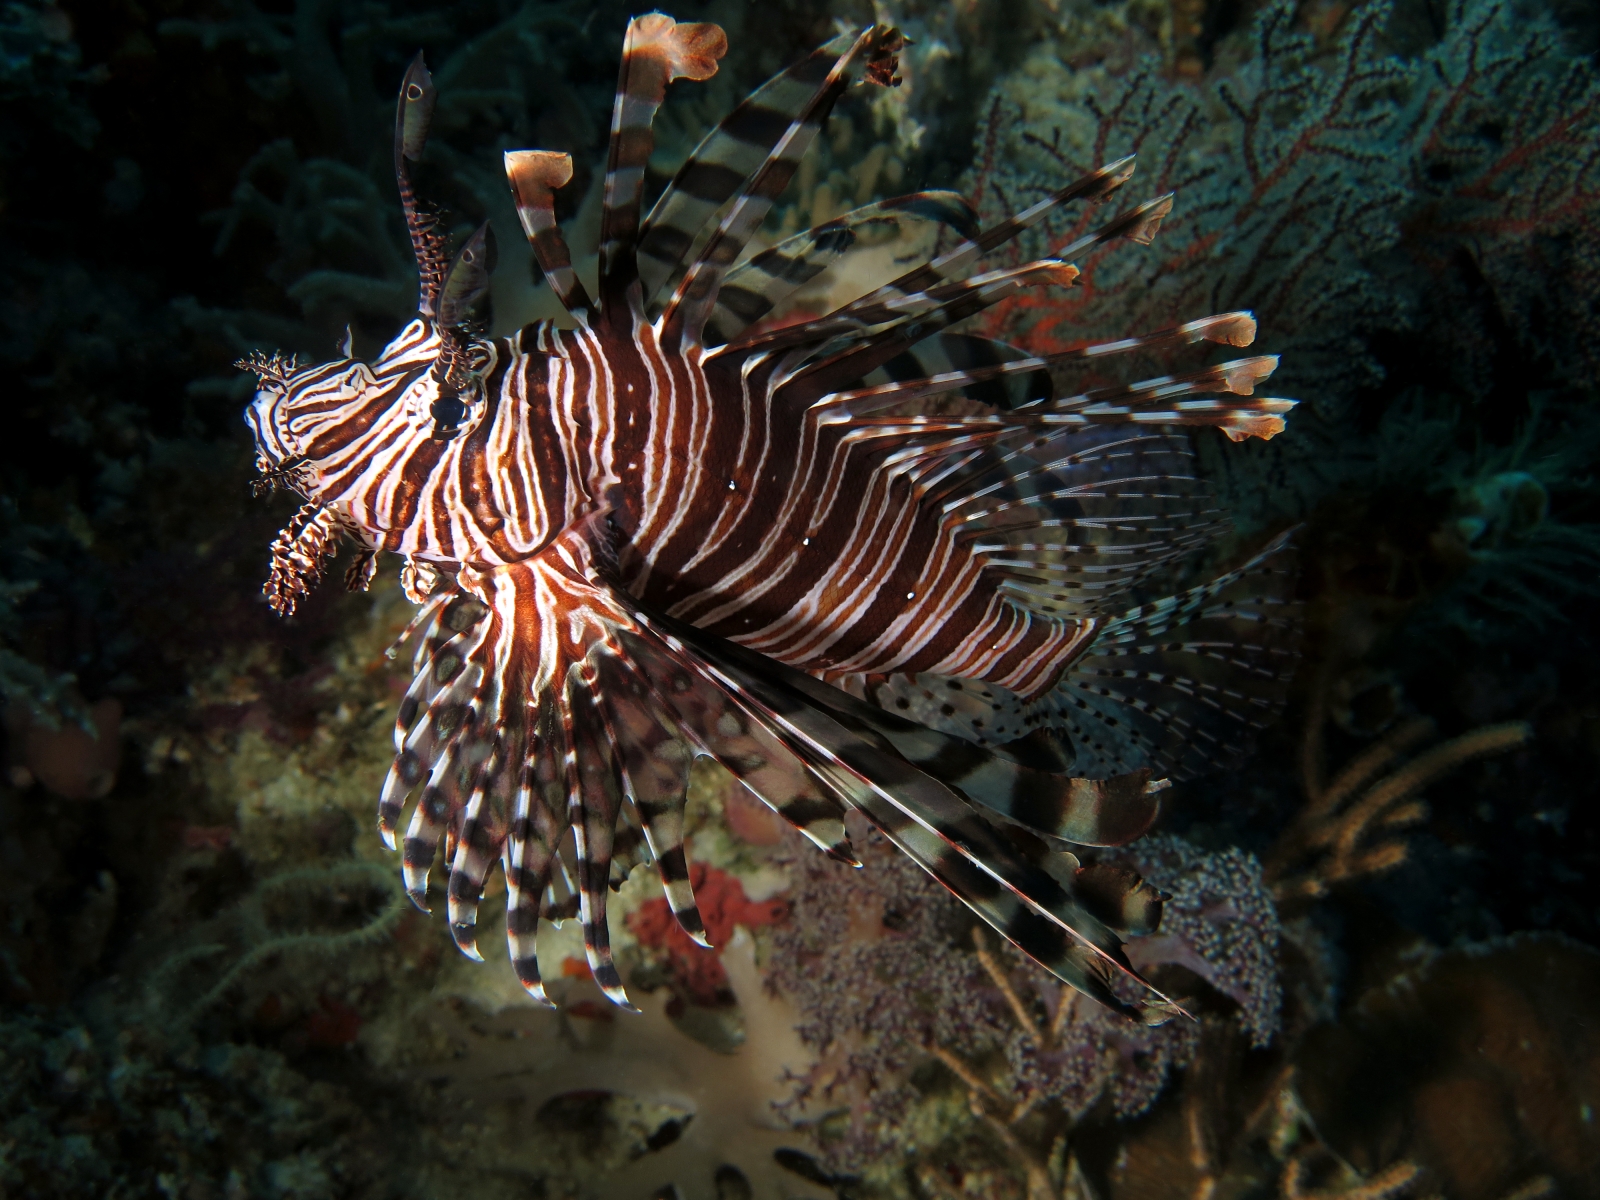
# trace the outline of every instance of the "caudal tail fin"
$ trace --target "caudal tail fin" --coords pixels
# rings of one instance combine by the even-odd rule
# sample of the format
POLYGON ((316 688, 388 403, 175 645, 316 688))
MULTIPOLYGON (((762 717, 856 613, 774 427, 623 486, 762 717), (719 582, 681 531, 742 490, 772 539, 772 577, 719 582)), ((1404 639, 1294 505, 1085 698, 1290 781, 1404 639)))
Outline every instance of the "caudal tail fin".
POLYGON ((1235 764, 1248 753, 1252 739, 1280 713, 1298 656, 1299 638, 1292 531, 1279 536, 1238 568, 1176 595, 1094 617, 1099 624, 1088 644, 1076 643, 1054 686, 1030 699, 985 681, 920 674, 865 678, 860 691, 880 707, 944 733, 955 735, 1038 769, 1083 780, 1105 780, 1143 770, 1158 778, 1182 780, 1235 764))
POLYGON ((1181 780, 1237 763, 1249 750, 1253 737, 1279 714, 1298 655, 1299 638, 1292 531, 1279 536, 1240 567, 1179 594, 1134 607, 1104 622, 1091 643, 1069 664, 1056 686, 1029 706, 1030 716, 1061 734, 1062 769, 1076 777, 1105 778, 1146 766, 1158 775, 1181 780))

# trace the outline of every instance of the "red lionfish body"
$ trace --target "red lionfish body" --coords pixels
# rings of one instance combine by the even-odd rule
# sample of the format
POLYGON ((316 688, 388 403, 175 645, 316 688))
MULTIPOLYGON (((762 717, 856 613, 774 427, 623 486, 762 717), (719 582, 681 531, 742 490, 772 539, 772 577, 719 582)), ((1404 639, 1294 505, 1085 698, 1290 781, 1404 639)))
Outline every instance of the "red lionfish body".
POLYGON ((481 229, 451 263, 411 195, 408 164, 421 156, 434 90, 419 55, 402 86, 395 163, 423 283, 418 315, 371 365, 349 358, 305 370, 276 358, 252 363, 263 384, 249 412, 263 472, 309 502, 275 545, 268 597, 285 612, 321 570, 341 532, 364 548, 350 581, 364 587, 377 550, 403 554, 419 650, 378 815, 391 847, 409 797, 416 800, 402 844, 406 887, 421 906, 439 841, 445 842, 449 920, 457 945, 474 958, 477 904, 496 859, 507 875, 509 953, 526 988, 543 1000, 534 943, 539 919, 580 912, 593 976, 617 1004, 627 1004, 608 946, 604 898, 637 863, 653 860, 683 929, 704 942, 683 849, 683 806, 692 758, 709 755, 826 852, 853 862, 842 819, 852 806, 990 924, 1065 981, 1130 1014, 1171 1012, 1163 998, 1129 1006, 1109 986, 1132 972, 1118 935, 1152 929, 1162 897, 1133 877, 1078 865, 1062 844, 1111 845, 1142 834, 1157 811, 1151 774, 1185 776, 1232 756, 1276 707, 1294 641, 1277 544, 1235 572, 1175 597, 1131 608, 1131 589, 1211 536, 1218 516, 1173 425, 1215 425, 1234 438, 1277 433, 1292 402, 1249 397, 1276 360, 1250 357, 1186 374, 1052 398, 1045 369, 1170 343, 1249 344, 1255 321, 1236 312, 1040 360, 948 328, 1023 287, 1072 282, 1068 257, 1118 237, 1146 243, 1171 205, 1168 196, 1128 210, 1055 258, 973 275, 978 260, 1064 203, 1103 201, 1132 175, 1132 159, 1108 165, 1000 226, 981 232, 961 197, 936 191, 870 205, 745 260, 740 257, 840 94, 853 83, 892 84, 900 35, 882 26, 829 43, 758 90, 706 138, 642 222, 640 197, 654 114, 671 79, 708 79, 726 48, 722 30, 650 13, 629 25, 611 133, 597 297, 579 281, 553 215, 552 193, 572 176, 567 155, 509 152, 506 167, 535 256, 577 328, 540 323, 494 341, 468 336, 465 312, 485 287, 493 243, 481 229), (865 227, 931 221, 956 234, 955 248, 818 320, 762 332, 758 323, 801 284, 846 258, 865 227), (966 397, 954 411, 926 399, 954 391, 966 397))

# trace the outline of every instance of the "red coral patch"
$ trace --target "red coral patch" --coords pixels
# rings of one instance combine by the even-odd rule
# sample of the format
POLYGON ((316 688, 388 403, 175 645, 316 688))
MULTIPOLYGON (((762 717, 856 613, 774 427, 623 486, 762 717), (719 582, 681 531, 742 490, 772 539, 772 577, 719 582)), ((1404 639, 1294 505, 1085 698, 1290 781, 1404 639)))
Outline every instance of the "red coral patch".
MULTIPOLYGON (((692 1002, 707 1006, 726 1002, 728 980, 717 950, 700 947, 682 930, 664 898, 648 900, 627 918, 628 926, 640 943, 670 967, 676 987, 692 1002)), ((788 901, 782 897, 759 901, 749 900, 738 877, 698 862, 690 867, 690 879, 708 939, 717 948, 727 943, 737 925, 753 928, 775 924, 788 915, 788 901)))

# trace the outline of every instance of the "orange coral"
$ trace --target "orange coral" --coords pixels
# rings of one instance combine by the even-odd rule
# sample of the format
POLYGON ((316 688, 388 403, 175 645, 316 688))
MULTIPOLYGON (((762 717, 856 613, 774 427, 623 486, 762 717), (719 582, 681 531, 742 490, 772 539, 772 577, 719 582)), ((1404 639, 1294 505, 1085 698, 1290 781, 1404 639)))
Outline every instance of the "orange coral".
MULTIPOLYGON (((728 990, 728 979, 717 950, 699 946, 682 930, 663 897, 647 901, 627 918, 628 927, 641 944, 652 951, 670 967, 677 987, 693 1002, 711 1006, 721 1002, 728 990)), ((788 901, 782 897, 755 902, 746 897, 740 879, 717 868, 697 862, 690 867, 690 879, 709 942, 722 947, 732 936, 737 925, 753 928, 775 924, 788 914, 788 901)))

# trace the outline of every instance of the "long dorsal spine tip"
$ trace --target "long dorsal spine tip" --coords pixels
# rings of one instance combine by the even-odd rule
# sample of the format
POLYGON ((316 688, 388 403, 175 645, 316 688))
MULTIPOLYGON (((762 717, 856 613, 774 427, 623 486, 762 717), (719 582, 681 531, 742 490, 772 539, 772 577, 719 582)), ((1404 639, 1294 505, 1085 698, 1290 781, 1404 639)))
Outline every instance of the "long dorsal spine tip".
POLYGON ((714 24, 681 24, 659 12, 632 19, 628 26, 612 114, 600 233, 600 314, 606 322, 622 322, 632 307, 628 297, 638 278, 636 251, 639 233, 641 190, 648 161, 654 148, 653 119, 663 101, 667 84, 678 78, 711 79, 728 47, 724 31, 714 24))
POLYGON ((1175 193, 1168 193, 1141 204, 1129 214, 1130 224, 1123 236, 1137 244, 1150 245, 1159 231, 1162 221, 1172 213, 1175 193))
POLYGON ((1208 317, 1192 323, 1195 338, 1242 349, 1254 343, 1257 331, 1257 324, 1252 312, 1245 310, 1208 317))
POLYGON ((717 73, 719 61, 726 55, 728 45, 725 30, 713 23, 681 23, 663 13, 653 12, 635 18, 630 22, 625 49, 626 55, 649 53, 658 56, 664 69, 666 83, 683 77, 697 82, 709 79, 717 73))
POLYGON ((423 153, 437 97, 435 88, 423 54, 420 50, 410 64, 402 80, 397 103, 395 154, 397 170, 403 170, 404 160, 418 161, 423 153))
POLYGON ((1070 286, 1077 280, 1080 274, 1079 268, 1072 264, 1055 260, 1043 260, 1035 282, 1065 287, 1070 286))
POLYGON ((592 306, 592 302, 572 268, 571 254, 554 215, 554 191, 571 181, 573 174, 572 157, 564 152, 532 149, 504 152, 503 163, 522 227, 547 282, 567 310, 587 325, 583 317, 592 306))
POLYGON ((1121 187, 1135 174, 1137 154, 1129 154, 1123 158, 1104 165, 1100 170, 1109 181, 1112 188, 1121 187))
POLYGON ((503 157, 506 174, 515 191, 524 186, 539 186, 553 191, 569 183, 573 175, 572 156, 566 152, 533 149, 504 151, 503 157))

